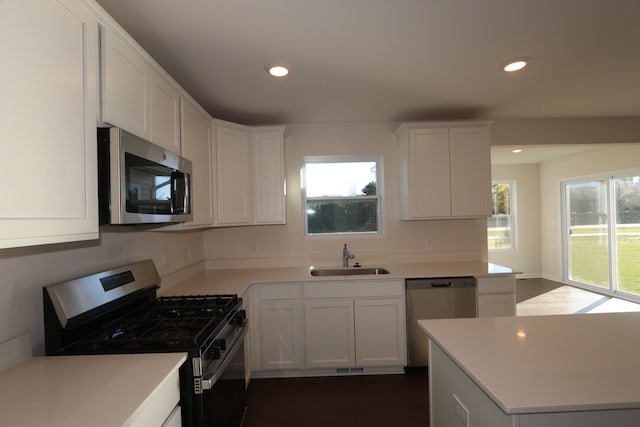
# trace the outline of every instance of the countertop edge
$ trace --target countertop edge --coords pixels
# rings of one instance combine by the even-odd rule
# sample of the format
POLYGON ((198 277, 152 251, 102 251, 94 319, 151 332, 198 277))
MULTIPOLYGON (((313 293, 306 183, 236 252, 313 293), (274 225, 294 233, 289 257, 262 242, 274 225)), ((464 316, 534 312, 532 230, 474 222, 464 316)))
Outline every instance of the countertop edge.
POLYGON ((471 277, 478 278, 512 276, 520 273, 516 270, 490 263, 473 261, 475 262, 390 263, 377 266, 386 268, 391 273, 372 275, 344 275, 313 277, 310 273, 311 269, 330 268, 336 267, 313 266, 293 267, 277 267, 261 268, 204 270, 167 288, 160 287, 159 295, 201 294, 206 293, 234 293, 242 296, 253 284, 286 283, 309 283, 339 281, 376 280, 403 280, 413 278, 471 277))

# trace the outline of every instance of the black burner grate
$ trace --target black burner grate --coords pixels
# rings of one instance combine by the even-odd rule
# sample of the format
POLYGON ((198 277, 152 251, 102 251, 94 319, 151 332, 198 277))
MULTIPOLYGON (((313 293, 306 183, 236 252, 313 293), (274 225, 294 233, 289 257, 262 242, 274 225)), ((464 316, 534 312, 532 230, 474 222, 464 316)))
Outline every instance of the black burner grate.
POLYGON ((238 301, 237 295, 216 295, 214 296, 187 296, 161 297, 131 314, 106 325, 98 332, 74 343, 71 350, 92 352, 99 351, 109 352, 130 351, 143 351, 154 350, 158 351, 189 350, 199 347, 206 339, 216 334, 216 330, 224 324, 227 317, 232 315, 238 301))

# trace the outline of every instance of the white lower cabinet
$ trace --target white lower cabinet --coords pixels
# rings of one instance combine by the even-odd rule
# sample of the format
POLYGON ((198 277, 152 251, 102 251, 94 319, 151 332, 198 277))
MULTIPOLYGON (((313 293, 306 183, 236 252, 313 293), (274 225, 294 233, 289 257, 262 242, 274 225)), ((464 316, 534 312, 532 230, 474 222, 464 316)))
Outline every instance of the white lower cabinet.
POLYGON ((404 308, 402 298, 370 299, 310 300, 305 300, 305 336, 307 368, 337 368, 395 366, 404 366, 406 350, 405 339, 404 308))
POLYGON ((406 360, 404 293, 403 280, 356 280, 303 283, 263 284, 253 285, 250 291, 251 363, 253 376, 261 377, 275 376, 330 375, 339 372, 358 372, 370 369, 380 372, 396 372, 404 367, 406 360))
POLYGON ((283 284, 270 284, 256 285, 251 288, 250 294, 251 356, 251 365, 252 371, 275 371, 299 369, 304 368, 303 347, 303 319, 301 293, 301 285, 296 283, 287 283, 283 284))
POLYGON ((312 368, 341 367, 354 367, 356 358, 355 353, 355 333, 353 300, 306 300, 305 304, 305 338, 307 367, 312 368))
POLYGON ((301 360, 302 349, 301 328, 300 322, 302 315, 299 302, 295 300, 283 301, 263 301, 260 306, 260 332, 261 364, 262 368, 267 370, 276 369, 296 369, 302 367, 301 360))
POLYGON ((376 281, 359 280, 340 282, 312 283, 305 284, 305 337, 307 368, 355 368, 403 366, 406 364, 406 341, 404 299, 403 295, 404 287, 403 281, 376 281))
POLYGON ((516 314, 515 293, 515 276, 509 275, 510 276, 486 277, 481 277, 477 278, 477 317, 513 316, 516 314))
POLYGON ((354 300, 355 341, 356 353, 356 366, 404 366, 406 357, 404 304, 402 298, 388 298, 390 299, 354 300))
POLYGON ((181 427, 182 425, 181 414, 181 410, 180 406, 176 406, 169 416, 162 425, 162 427, 181 427))

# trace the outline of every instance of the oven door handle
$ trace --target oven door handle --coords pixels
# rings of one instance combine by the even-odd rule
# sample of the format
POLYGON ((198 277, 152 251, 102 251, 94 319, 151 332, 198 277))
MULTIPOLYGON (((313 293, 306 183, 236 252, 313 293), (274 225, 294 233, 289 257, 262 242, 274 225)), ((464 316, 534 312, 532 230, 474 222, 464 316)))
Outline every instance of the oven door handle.
POLYGON ((235 356, 243 344, 243 338, 246 333, 246 328, 242 326, 241 331, 236 337, 232 343, 230 349, 226 354, 224 360, 216 368, 212 375, 207 377, 203 376, 201 380, 201 386, 203 390, 210 390, 218 380, 225 371, 228 366, 235 356))

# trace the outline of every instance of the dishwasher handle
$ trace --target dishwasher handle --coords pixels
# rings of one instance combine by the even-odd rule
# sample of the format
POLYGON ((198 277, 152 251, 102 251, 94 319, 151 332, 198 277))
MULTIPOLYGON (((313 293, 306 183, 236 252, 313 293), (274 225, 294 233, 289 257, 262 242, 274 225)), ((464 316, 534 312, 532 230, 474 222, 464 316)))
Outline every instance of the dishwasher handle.
POLYGON ((437 282, 433 281, 435 282, 431 282, 431 287, 436 288, 443 288, 452 287, 453 283, 451 281, 441 282, 437 282))
POLYGON ((476 287, 476 280, 472 277, 442 277, 440 278, 413 278, 405 280, 405 285, 407 290, 430 289, 467 288, 472 288, 476 287))

